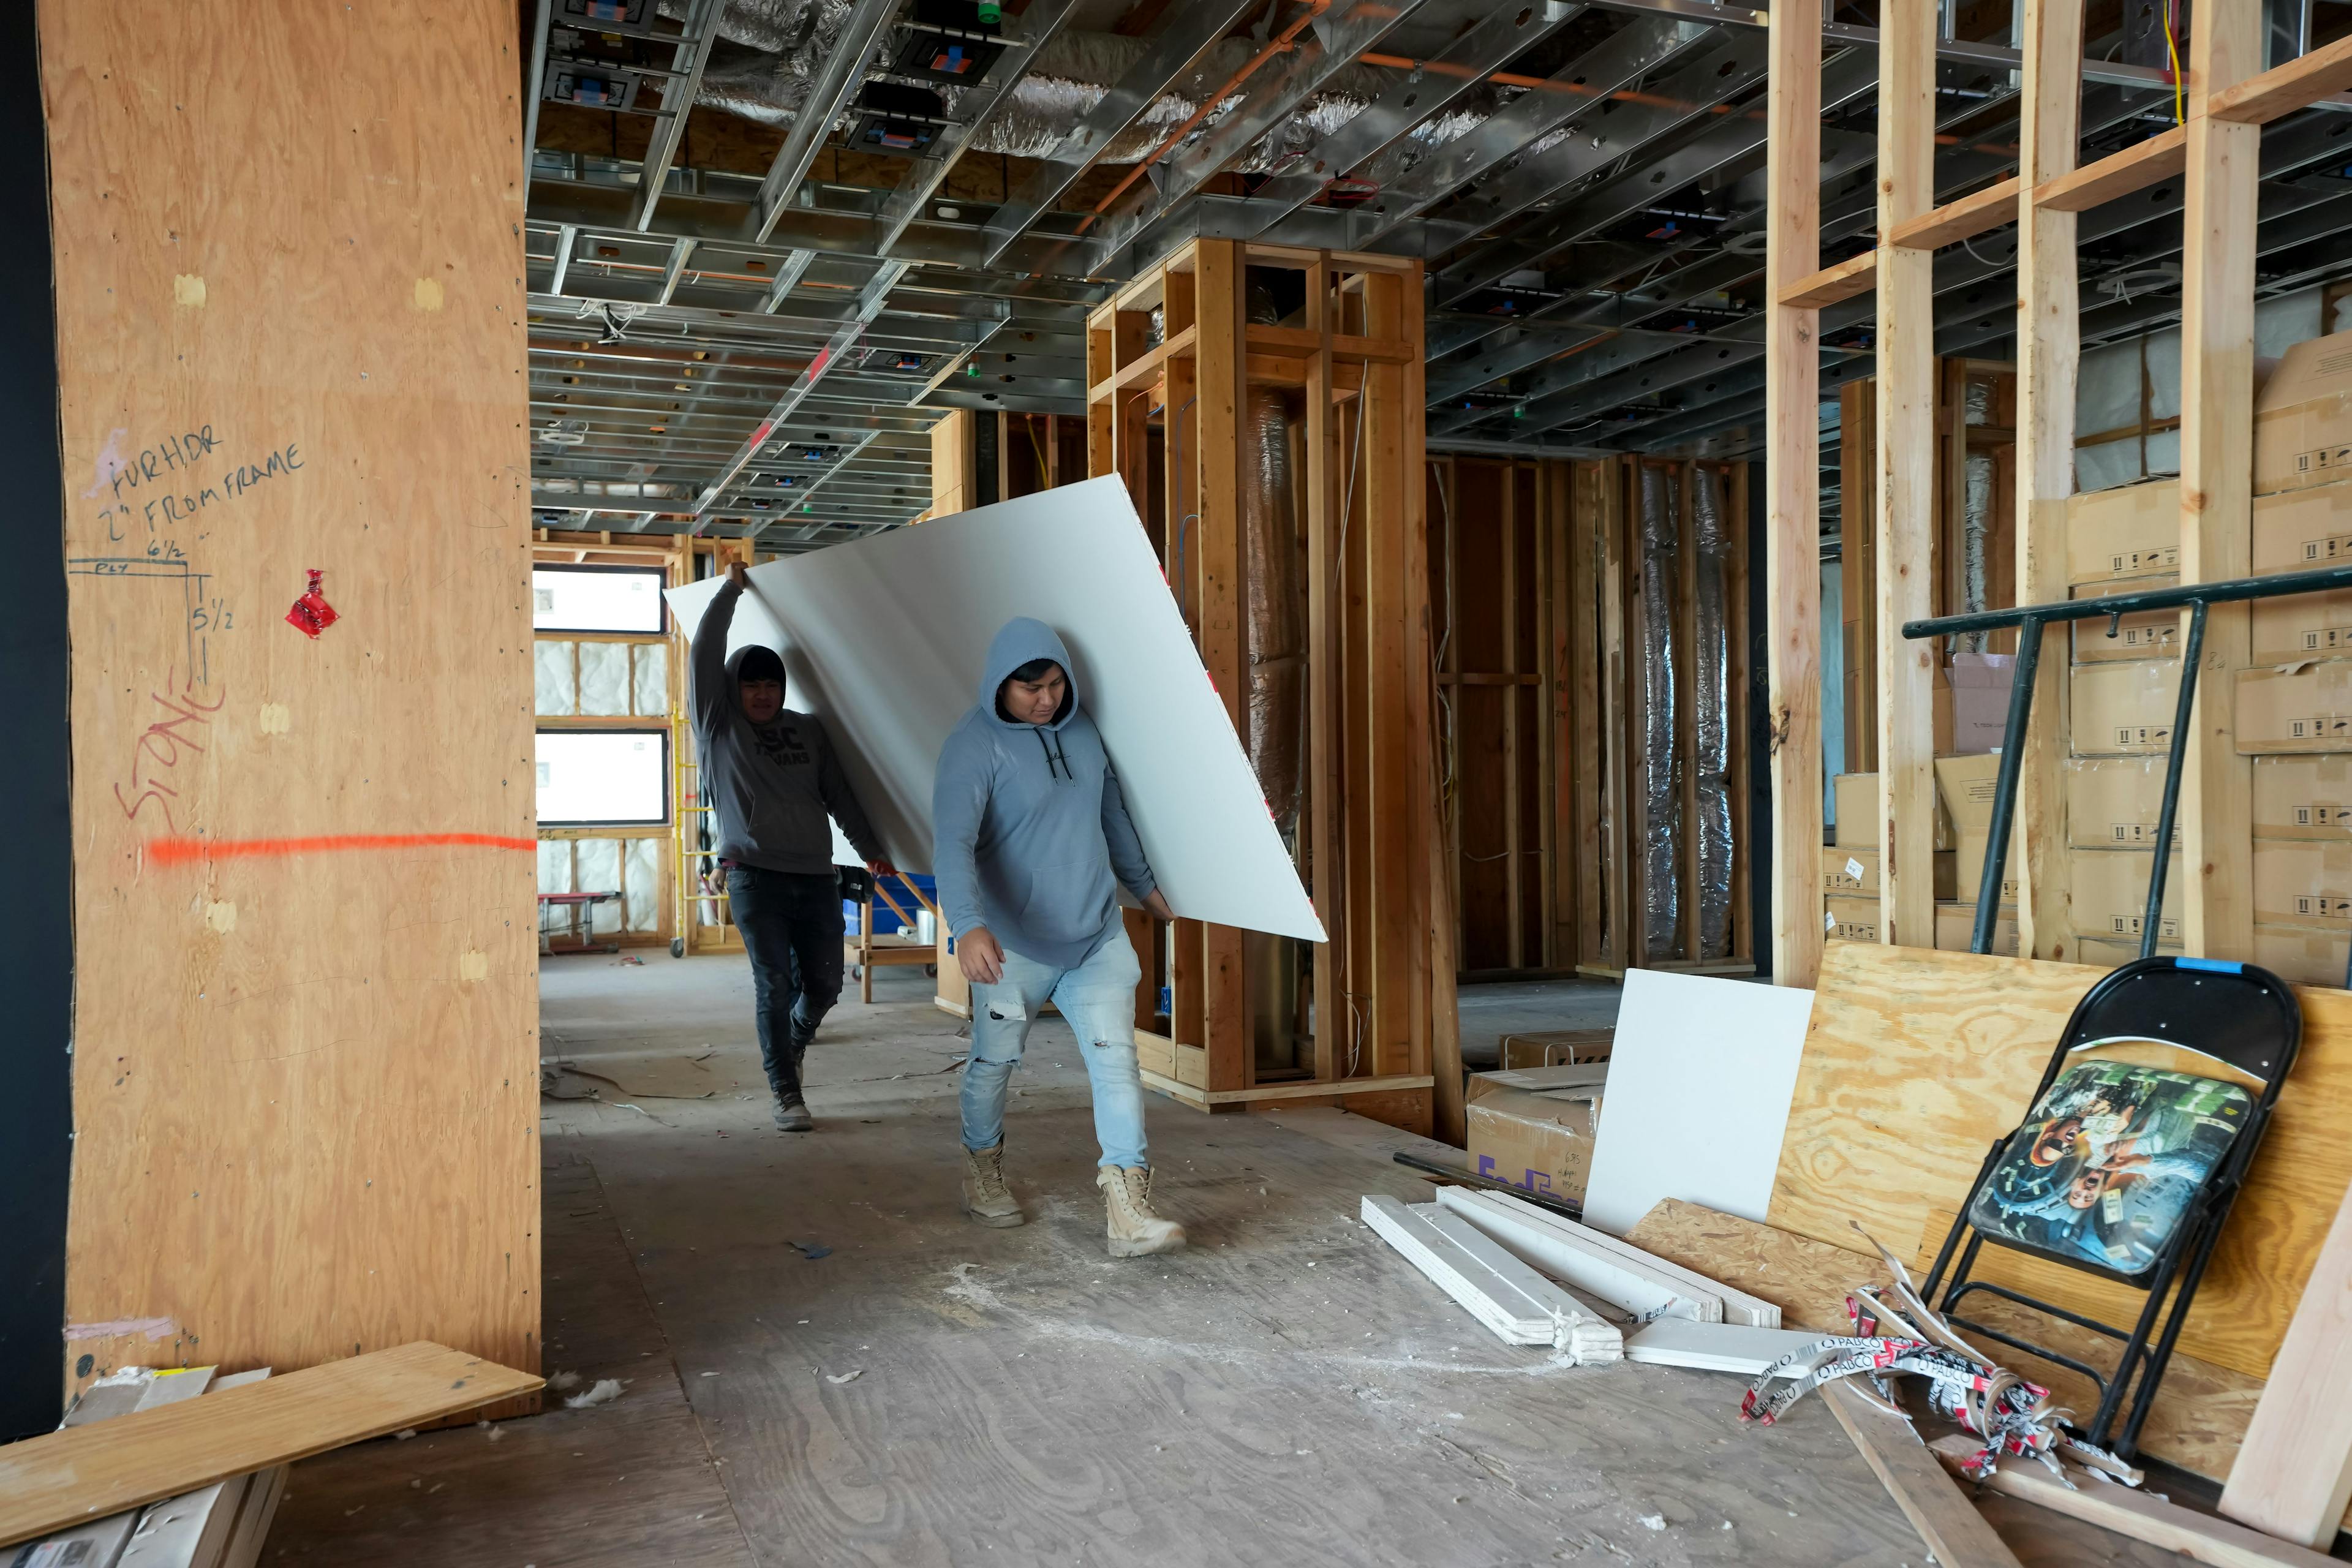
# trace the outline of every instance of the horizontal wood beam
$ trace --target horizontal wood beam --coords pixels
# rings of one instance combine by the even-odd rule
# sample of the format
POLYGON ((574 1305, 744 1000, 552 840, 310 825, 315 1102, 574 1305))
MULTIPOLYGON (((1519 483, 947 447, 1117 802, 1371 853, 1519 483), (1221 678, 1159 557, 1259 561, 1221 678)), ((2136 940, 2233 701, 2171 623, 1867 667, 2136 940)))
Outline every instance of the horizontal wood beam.
POLYGON ((1104 401, 1118 392, 1147 384, 1158 379, 1168 357, 1189 357, 1194 343, 1197 327, 1187 327, 1141 356, 1118 368, 1112 376, 1089 390, 1089 402, 1104 401))
POLYGON ((2044 211, 2082 212, 2183 174, 2186 166, 2187 127, 2178 126, 2042 184, 2033 193, 2034 205, 2044 211))
POLYGON ((1839 263, 1794 280, 1780 294, 1779 303, 1799 309, 1820 309, 1865 293, 1876 285, 1876 251, 1866 251, 1839 263))
POLYGON ((2012 176, 1892 227, 1885 238, 1887 245, 1898 248, 1934 249, 1970 238, 2016 220, 2021 186, 2017 178, 2012 176))
POLYGON ((2235 123, 2263 124, 2306 107, 2340 89, 2352 86, 2352 36, 2348 36, 2213 94, 2207 105, 2208 118, 2235 123))

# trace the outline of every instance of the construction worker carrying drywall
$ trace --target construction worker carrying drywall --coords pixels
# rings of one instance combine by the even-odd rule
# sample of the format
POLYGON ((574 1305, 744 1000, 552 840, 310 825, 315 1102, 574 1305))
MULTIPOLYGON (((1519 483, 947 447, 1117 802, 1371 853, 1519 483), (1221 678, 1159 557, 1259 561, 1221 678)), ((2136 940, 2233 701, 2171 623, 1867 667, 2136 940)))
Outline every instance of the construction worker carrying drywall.
POLYGON ((941 907, 971 991, 972 1047, 961 1082, 965 1209, 977 1223, 1004 1228, 1024 1221, 1003 1177, 1003 1119, 1009 1079, 1038 1010, 1051 999, 1075 1031, 1091 1087, 1110 1255, 1122 1258, 1171 1251, 1184 1246, 1182 1227, 1153 1212, 1133 1017, 1140 966, 1120 916, 1116 887, 1123 885, 1156 920, 1173 920, 1129 816, 1109 755, 1080 701, 1063 640, 1041 621, 1014 618, 991 642, 974 706, 950 734, 938 763, 933 796, 934 866, 941 907))
POLYGON ((842 989, 845 924, 828 820, 835 821, 875 876, 896 876, 841 768, 821 720, 784 708, 785 668, 776 650, 753 644, 727 656, 728 631, 749 580, 739 561, 708 605, 692 639, 691 697, 704 798, 716 814, 730 912, 751 962, 761 1059, 774 1099, 773 1121, 781 1131, 806 1131, 814 1126, 803 1092, 802 1068, 807 1047, 842 989))

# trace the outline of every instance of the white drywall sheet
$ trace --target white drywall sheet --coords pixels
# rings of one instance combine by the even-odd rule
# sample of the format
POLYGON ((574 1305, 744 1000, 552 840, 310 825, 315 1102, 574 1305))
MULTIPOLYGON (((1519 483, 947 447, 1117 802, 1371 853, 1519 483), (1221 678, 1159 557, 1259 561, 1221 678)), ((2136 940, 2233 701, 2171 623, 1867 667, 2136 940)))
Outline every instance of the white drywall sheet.
POLYGON ((1812 991, 1634 968, 1626 973, 1583 1212, 1586 1224, 1622 1237, 1660 1199, 1675 1197, 1760 1222, 1769 1205, 1811 1013, 1812 991))
MULTIPOLYGON (((733 621, 730 643, 775 646, 787 663, 790 705, 822 716, 858 797, 895 865, 909 872, 932 870, 930 805, 935 764, 947 734, 974 703, 987 645, 1007 619, 1027 615, 1052 626, 1070 647, 1080 700, 1100 731, 1148 858, 1171 907, 1183 917, 1320 942, 1325 934, 1280 837, 1236 732, 1200 660, 1122 483, 1108 476, 758 566, 733 621)), ((673 610, 691 634, 718 583, 709 581, 667 591, 673 610)))

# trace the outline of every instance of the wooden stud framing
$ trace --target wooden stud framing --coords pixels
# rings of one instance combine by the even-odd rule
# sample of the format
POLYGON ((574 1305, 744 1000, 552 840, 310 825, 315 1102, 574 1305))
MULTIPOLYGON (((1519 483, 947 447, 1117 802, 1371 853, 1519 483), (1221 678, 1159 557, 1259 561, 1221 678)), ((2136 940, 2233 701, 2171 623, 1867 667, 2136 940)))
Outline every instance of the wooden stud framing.
MULTIPOLYGON (((2213 96, 2256 75, 2262 57, 2263 22, 2256 5, 2219 4, 2198 7, 2191 26, 2184 219, 2180 460, 2180 580, 2185 583, 2242 577, 2251 572, 2255 238, 2261 132, 2258 123, 2217 121, 2205 112, 2213 96)), ((2180 802, 2184 859, 2183 935, 2186 951, 2201 955, 2252 956, 2252 760, 2237 754, 2234 740, 2234 673, 2251 661, 2250 607, 2238 604, 2211 606, 2207 616, 2192 727, 2186 746, 2180 802)))
MULTIPOLYGON (((2017 591, 2021 604, 2044 603, 2065 598, 2064 504, 2073 489, 2073 448, 2078 353, 2075 214, 2035 206, 2026 198, 2019 206, 2017 591)), ((2052 637, 2042 652, 2031 727, 2024 742, 2012 834, 2012 863, 2020 868, 2018 912, 2021 953, 2059 961, 2074 957, 2062 784, 2068 733, 2066 661, 2063 641, 2052 637)), ((2078 137, 2083 0, 2025 0, 2021 184, 2030 193, 2074 169, 2078 137)))
MULTIPOLYGON (((1877 295, 1874 597, 1876 625, 1890 632, 1876 658, 1876 721, 1882 866, 1880 934, 1886 943, 1934 946, 1934 865, 1933 687, 1938 651, 1935 644, 1900 638, 1902 624, 1932 614, 1935 447, 1935 380, 1933 252, 1887 243, 1880 247, 1877 295)), ((1925 5, 1889 6, 1880 49, 1878 227, 1883 236, 1928 209, 1933 199, 1937 11, 1925 5)))
POLYGON ((1780 985, 1811 986, 1825 939, 1820 910, 1818 850, 1824 815, 1820 701, 1818 310, 1780 302, 1785 286, 1819 269, 1822 0, 1777 0, 1770 12, 1768 184, 1771 215, 1767 249, 1766 567, 1769 612, 1769 764, 1777 845, 1772 862, 1772 975, 1780 985))
POLYGON ((1089 467, 1119 475, 1143 500, 1156 464, 1165 474, 1163 563, 1210 672, 1237 720, 1243 694, 1239 507, 1241 416, 1249 385, 1296 387, 1304 402, 1307 646, 1307 750, 1299 857, 1331 941, 1315 950, 1310 1008, 1315 1036, 1311 1079, 1258 1083, 1241 932, 1180 921, 1171 937, 1170 1033, 1139 1036, 1150 1083, 1202 1110, 1235 1110, 1262 1100, 1329 1099, 1418 1131, 1431 1125, 1433 1076, 1459 1087, 1458 1049, 1453 1045, 1451 899, 1430 873, 1444 865, 1435 813, 1426 552, 1421 497, 1419 265, 1202 239, 1182 247, 1097 310, 1089 321, 1089 467), (1303 327, 1246 323, 1243 306, 1248 268, 1289 268, 1306 280, 1303 327), (1164 342, 1148 344, 1141 323, 1153 306, 1164 307, 1164 342))

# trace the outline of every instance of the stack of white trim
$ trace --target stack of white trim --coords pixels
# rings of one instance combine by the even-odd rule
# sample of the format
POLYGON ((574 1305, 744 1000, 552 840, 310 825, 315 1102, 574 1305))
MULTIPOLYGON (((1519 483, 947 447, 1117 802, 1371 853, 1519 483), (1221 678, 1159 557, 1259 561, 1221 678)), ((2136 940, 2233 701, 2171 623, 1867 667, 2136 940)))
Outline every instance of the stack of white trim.
POLYGON ((1507 1343, 1558 1347, 1580 1363, 1618 1361, 1623 1354, 1622 1332, 1596 1309, 1545 1278, 1476 1229, 1435 1204, 1409 1207, 1394 1197, 1369 1194, 1362 1200, 1360 1215, 1365 1224, 1507 1343))
POLYGON ((1507 1342, 1568 1348, 1579 1362, 1623 1360, 1759 1375, 1821 1336, 1780 1328, 1778 1307, 1506 1194, 1441 1185, 1436 1205, 1408 1207, 1394 1198, 1367 1195, 1361 1207, 1364 1222, 1507 1342), (1640 1325, 1631 1331, 1616 1329, 1591 1302, 1603 1303, 1640 1325))

